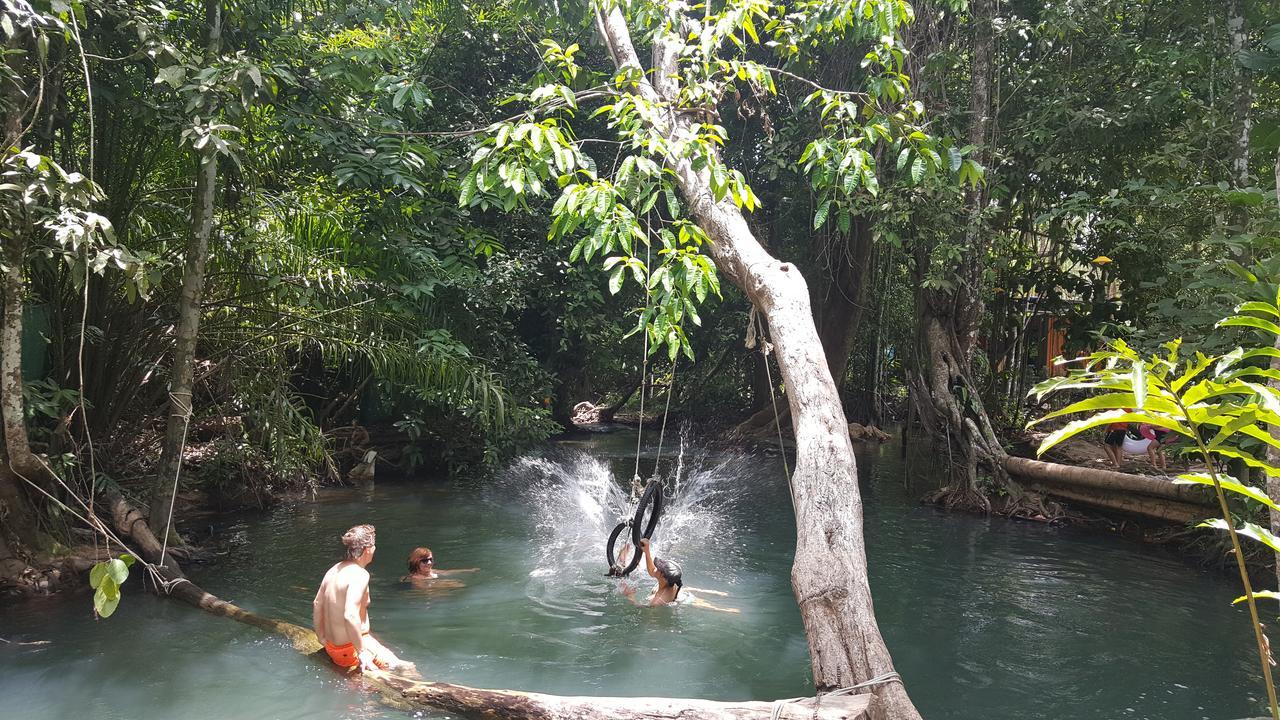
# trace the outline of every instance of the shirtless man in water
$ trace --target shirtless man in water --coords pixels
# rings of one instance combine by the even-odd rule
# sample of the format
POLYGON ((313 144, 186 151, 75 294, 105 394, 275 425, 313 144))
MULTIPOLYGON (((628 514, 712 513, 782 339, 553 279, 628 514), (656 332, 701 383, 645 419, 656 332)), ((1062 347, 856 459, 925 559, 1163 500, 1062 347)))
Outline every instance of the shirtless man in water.
POLYGON ((347 531, 341 538, 346 552, 344 559, 329 569, 322 581, 313 603, 313 628, 319 640, 334 663, 343 668, 358 668, 363 671, 397 666, 411 668, 413 664, 403 662, 369 634, 368 606, 370 601, 368 589, 369 574, 366 568, 373 559, 375 551, 375 528, 371 525, 358 525, 347 531))

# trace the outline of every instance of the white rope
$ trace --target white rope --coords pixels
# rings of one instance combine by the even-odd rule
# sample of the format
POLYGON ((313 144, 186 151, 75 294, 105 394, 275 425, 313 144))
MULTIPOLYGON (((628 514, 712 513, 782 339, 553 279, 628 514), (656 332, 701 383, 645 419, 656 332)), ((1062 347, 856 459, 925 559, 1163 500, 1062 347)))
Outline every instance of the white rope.
POLYGON ((763 321, 755 311, 753 306, 752 317, 759 324, 760 350, 763 356, 771 398, 771 403, 775 418, 775 426, 777 433, 779 449, 784 467, 784 473, 786 477, 791 498, 794 506, 795 498, 781 427, 779 414, 769 360, 769 355, 773 350, 772 343, 765 339, 765 335, 763 321))
POLYGON ((658 476, 658 470, 662 455, 662 451, 672 395, 673 394, 676 376, 676 370, 679 358, 679 353, 672 362, 671 377, 668 385, 666 402, 663 415, 657 452, 655 459, 654 476, 658 476))
POLYGON ((644 418, 644 413, 646 389, 646 375, 648 356, 648 336, 647 317, 650 305, 651 293, 649 284, 651 256, 651 244, 646 233, 645 294, 645 311, 642 317, 646 325, 642 330, 642 351, 640 385, 640 406, 633 477, 631 481, 631 499, 634 501, 638 499, 641 479, 639 471, 644 418))
MULTIPOLYGON (((194 386, 188 396, 188 401, 183 410, 183 431, 176 458, 176 466, 162 544, 162 552, 160 556, 160 562, 164 562, 167 551, 167 545, 173 521, 173 515, 184 456, 186 443, 193 407, 192 399, 194 394, 194 386)), ((180 402, 178 397, 171 392, 169 396, 172 403, 180 402)))
MULTIPOLYGON (((877 676, 861 683, 835 690, 815 696, 816 704, 820 704, 823 697, 833 697, 851 694, 860 689, 891 682, 901 682, 901 678, 899 673, 892 671, 877 676)), ((810 698, 797 697, 793 698, 781 699, 774 701, 771 713, 771 720, 779 720, 784 706, 789 703, 806 700, 810 698)))

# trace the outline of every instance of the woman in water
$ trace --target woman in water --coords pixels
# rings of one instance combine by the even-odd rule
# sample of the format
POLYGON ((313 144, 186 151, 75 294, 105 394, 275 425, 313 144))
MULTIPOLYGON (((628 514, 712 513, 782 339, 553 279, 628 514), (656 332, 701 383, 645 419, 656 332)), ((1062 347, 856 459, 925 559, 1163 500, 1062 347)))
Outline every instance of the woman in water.
POLYGON ((415 583, 437 579, 443 575, 458 573, 473 572, 478 568, 472 568, 445 570, 436 568, 434 554, 429 548, 420 547, 414 549, 409 556, 408 561, 409 574, 401 578, 401 582, 408 583, 415 583))

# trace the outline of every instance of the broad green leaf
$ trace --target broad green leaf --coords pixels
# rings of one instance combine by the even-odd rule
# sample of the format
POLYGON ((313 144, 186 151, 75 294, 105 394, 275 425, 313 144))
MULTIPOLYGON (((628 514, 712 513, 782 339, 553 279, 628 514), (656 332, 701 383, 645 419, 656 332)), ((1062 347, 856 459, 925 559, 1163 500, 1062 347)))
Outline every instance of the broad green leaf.
POLYGON ((1146 367, 1144 362, 1138 361, 1133 364, 1131 379, 1135 401, 1134 407, 1138 410, 1145 409, 1147 389, 1146 367))
MULTIPOLYGON (((1254 598, 1269 599, 1280 600, 1280 592, 1265 590, 1258 591, 1254 591, 1252 594, 1254 598)), ((1247 600, 1249 596, 1240 596, 1233 600, 1233 604, 1238 604, 1247 600)))
POLYGON ((1162 416, 1145 413, 1133 413, 1115 410, 1098 414, 1089 418, 1072 422, 1047 436, 1037 451, 1039 456, 1056 445, 1087 430, 1112 423, 1145 423, 1164 428, 1185 436, 1191 436, 1176 420, 1162 416))
POLYGON ((1253 523, 1246 522, 1235 530, 1241 535, 1262 543, 1266 545, 1275 552, 1280 553, 1280 538, 1278 538, 1268 529, 1253 523))
POLYGON ((1256 424, 1257 420, 1256 412, 1247 411, 1223 424, 1217 435, 1208 443, 1207 447, 1212 450, 1221 445, 1239 432, 1245 427, 1251 425, 1256 424))
POLYGON ((127 579, 129 572, 128 567, 125 562, 119 559, 113 559, 107 562, 107 572, 117 586, 122 586, 127 579))
POLYGON ((1257 282, 1258 278, 1251 272, 1235 261, 1228 260, 1223 263, 1227 269, 1241 279, 1251 283, 1257 282))
MULTIPOLYGON (((1280 506, 1275 503, 1263 492, 1257 488, 1240 483, 1229 475, 1219 474, 1219 485, 1225 490, 1247 497, 1280 512, 1280 506)), ((1174 484, 1197 484, 1212 487, 1213 483, 1211 477, 1205 473, 1190 473, 1180 475, 1174 480, 1174 484)))
POLYGON ((1247 327, 1264 331, 1274 335, 1280 336, 1280 326, 1272 322, 1257 317, 1240 315, 1227 318, 1218 322, 1216 327, 1247 327))
POLYGON ((1260 469, 1269 476, 1276 477, 1280 477, 1280 469, 1265 462, 1259 459, 1249 452, 1237 448, 1223 447, 1218 447, 1211 452, 1224 457, 1239 459, 1249 466, 1260 469))
MULTIPOLYGON (((1094 396, 1072 404, 1066 407, 1048 414, 1028 424, 1028 428, 1053 418, 1081 412, 1131 408, 1137 404, 1134 394, 1130 392, 1120 392, 1094 396)), ((1178 414, 1179 410, 1174 402, 1155 396, 1148 399, 1147 409, 1154 412, 1178 414)))
POLYGON ((1274 306, 1268 303, 1256 301, 1250 301, 1241 304, 1236 309, 1236 313, 1249 312, 1258 312, 1270 315, 1280 319, 1280 311, 1274 306))
POLYGON ((108 566, 106 562, 102 562, 94 565, 91 569, 89 579, 91 588, 97 589, 101 586, 103 578, 107 577, 108 573, 108 566))
POLYGON ((95 592, 93 600, 94 610, 98 616, 105 619, 111 616, 115 612, 121 599, 117 593, 114 597, 109 597, 100 589, 95 592))

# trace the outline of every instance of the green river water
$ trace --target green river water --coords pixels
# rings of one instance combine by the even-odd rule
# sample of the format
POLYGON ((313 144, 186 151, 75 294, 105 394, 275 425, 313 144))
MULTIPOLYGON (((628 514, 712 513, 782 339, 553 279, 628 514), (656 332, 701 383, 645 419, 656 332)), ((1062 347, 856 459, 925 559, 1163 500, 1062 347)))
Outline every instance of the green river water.
MULTIPOLYGON (((811 693, 806 643, 788 580, 795 525, 779 460, 689 448, 664 455, 662 473, 680 472, 674 499, 654 541, 657 552, 680 560, 688 586, 730 593, 706 599, 741 611, 735 615, 691 607, 649 609, 632 606, 604 574, 603 543, 622 499, 615 483, 631 476, 635 434, 628 432, 557 444, 481 482, 455 483, 433 478, 379 483, 375 489, 327 491, 317 501, 284 505, 218 527, 228 552, 189 571, 207 590, 257 612, 307 625, 316 584, 336 556, 339 534, 354 523, 371 522, 379 529, 370 614, 374 634, 431 678, 473 685, 572 694, 689 696, 719 699, 771 699, 811 693), (431 546, 441 568, 478 567, 459 587, 423 591, 398 585, 408 551, 419 545, 431 546)), ((1119 718, 1228 720, 1261 713, 1247 615, 1229 605, 1235 593, 1229 577, 1199 570, 1169 552, 1082 530, 938 512, 915 502, 921 490, 937 483, 924 472, 908 472, 894 444, 859 451, 868 551, 877 618, 909 691, 925 718, 1000 720, 1119 718)), ((0 717, 19 719, 408 718, 326 664, 299 657, 277 637, 149 595, 131 583, 115 616, 95 621, 86 595, 0 609, 0 668, 0 717)), ((645 594, 653 583, 642 575, 636 582, 645 594)), ((653 447, 649 447, 643 468, 652 469, 653 447)))

